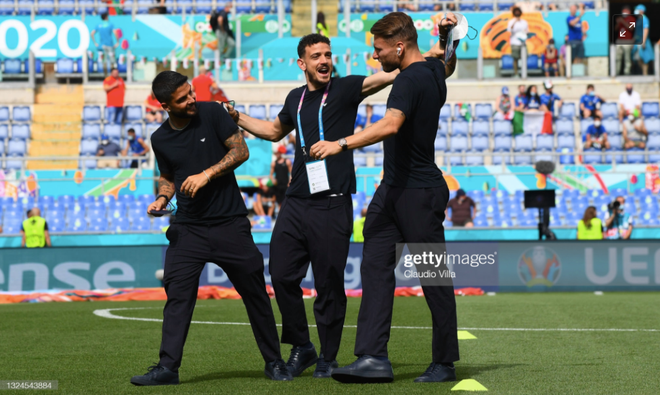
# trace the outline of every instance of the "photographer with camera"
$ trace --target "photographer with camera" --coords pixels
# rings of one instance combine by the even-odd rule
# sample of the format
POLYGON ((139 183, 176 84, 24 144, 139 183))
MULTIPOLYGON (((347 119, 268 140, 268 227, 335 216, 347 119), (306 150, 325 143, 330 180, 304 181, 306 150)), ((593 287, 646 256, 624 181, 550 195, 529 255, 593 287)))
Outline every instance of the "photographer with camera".
POLYGON ((615 200, 608 205, 608 209, 610 216, 606 219, 605 224, 606 231, 605 231, 603 239, 618 239, 629 240, 633 229, 633 221, 631 216, 624 212, 625 197, 619 195, 615 200))

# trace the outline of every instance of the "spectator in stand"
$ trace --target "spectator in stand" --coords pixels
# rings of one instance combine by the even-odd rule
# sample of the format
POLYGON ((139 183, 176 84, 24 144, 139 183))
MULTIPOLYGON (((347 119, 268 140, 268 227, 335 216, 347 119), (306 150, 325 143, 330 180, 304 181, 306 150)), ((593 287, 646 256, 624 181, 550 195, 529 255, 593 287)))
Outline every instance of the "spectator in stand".
POLYGON ((22 223, 21 230, 22 239, 21 243, 21 247, 34 248, 50 247, 52 246, 47 223, 45 219, 41 217, 41 213, 39 208, 35 207, 27 212, 27 219, 22 223))
POLYGON ((625 212, 624 208, 625 204, 625 196, 618 196, 614 202, 608 206, 609 212, 609 216, 605 222, 605 228, 604 239, 620 239, 629 240, 633 230, 633 218, 625 212), (619 203, 618 206, 614 206, 615 201, 619 203))
POLYGON ((584 52, 582 22, 582 17, 584 14, 584 4, 580 2, 580 8, 578 13, 578 8, 574 3, 570 7, 570 15, 567 19, 568 29, 569 44, 571 48, 572 56, 572 62, 576 64, 582 63, 585 56, 584 52))
POLYGON ((117 68, 113 67, 109 76, 103 81, 103 87, 106 92, 107 97, 106 106, 107 108, 108 122, 114 124, 121 124, 123 120, 123 113, 124 99, 126 87, 123 79, 119 76, 119 72, 117 68))
POLYGON ((317 15, 317 24, 316 29, 318 34, 320 34, 325 37, 330 37, 329 30, 325 21, 325 16, 323 12, 318 12, 317 15))
POLYGON ((522 11, 519 7, 514 7, 512 11, 513 17, 508 23, 507 30, 510 34, 511 55, 514 61, 513 63, 514 69, 514 77, 518 76, 518 60, 521 59, 521 53, 523 45, 526 45, 527 36, 529 31, 528 21, 521 19, 522 11))
POLYGON ((519 88, 519 94, 514 98, 515 111, 524 111, 527 103, 527 96, 526 89, 525 85, 519 85, 518 90, 519 88))
POLYGON ((219 51, 220 59, 229 58, 235 46, 235 39, 234 34, 229 25, 229 16, 232 7, 231 2, 226 4, 223 10, 219 12, 215 11, 211 12, 210 22, 211 28, 215 33, 217 40, 217 47, 219 51))
POLYGON ((502 88, 502 92, 495 107, 496 107, 496 111, 493 118, 495 120, 512 120, 514 112, 513 113, 511 99, 509 95, 509 88, 505 86, 502 88))
POLYGON ((594 120, 593 124, 588 127, 586 133, 584 137, 584 148, 587 149, 593 147, 597 149, 610 149, 610 144, 608 140, 606 131, 602 124, 600 116, 597 114, 593 115, 594 120))
POLYGON ((145 108, 146 112, 145 118, 148 123, 162 123, 163 119, 164 111, 159 101, 157 100, 152 92, 146 99, 144 103, 145 108))
POLYGON ((567 34, 564 38, 564 42, 560 48, 559 51, 559 75, 562 76, 562 77, 566 75, 566 56, 568 41, 569 36, 567 34))
POLYGON ((620 33, 617 35, 616 56, 616 70, 617 74, 621 71, 622 64, 624 68, 623 75, 631 75, 632 57, 632 51, 634 43, 634 30, 630 28, 631 23, 635 23, 636 19, 632 14, 629 5, 623 5, 621 13, 622 15, 617 18, 614 31, 620 33))
POLYGON ((450 200, 447 204, 447 209, 451 208, 452 212, 451 217, 448 217, 445 211, 445 215, 448 220, 452 222, 452 226, 457 227, 473 227, 473 220, 476 216, 477 209, 474 201, 469 197, 468 197, 463 189, 458 189, 456 193, 456 197, 450 200))
POLYGON ((214 91, 218 88, 215 82, 207 72, 207 70, 203 66, 199 68, 199 72, 197 76, 192 81, 193 90, 196 96, 196 100, 199 102, 206 102, 211 101, 214 91))
POLYGON ((103 13, 101 16, 101 23, 94 28, 91 33, 91 38, 94 46, 101 49, 103 54, 104 71, 110 71, 116 64, 115 50, 119 44, 119 38, 114 28, 113 24, 108 21, 108 13, 103 13), (99 33, 99 42, 97 43, 95 39, 95 34, 99 33), (115 44, 113 37, 118 41, 115 44))
POLYGON ((602 118, 602 114, 600 110, 600 105, 605 102, 603 98, 595 93, 595 88, 593 84, 588 84, 586 94, 581 96, 580 103, 580 113, 582 118, 588 118, 596 115, 600 118, 602 118))
POLYGON ((291 160, 283 157, 287 150, 285 146, 279 145, 275 153, 276 160, 271 165, 271 169, 269 177, 272 183, 277 203, 281 207, 282 204, 285 197, 285 194, 290 182, 292 169, 292 164, 291 160))
POLYGON ((554 39, 550 39, 549 44, 546 48, 544 59, 544 69, 546 77, 550 77, 550 72, 552 69, 552 77, 557 76, 558 72, 558 53, 556 48, 554 39))
POLYGON ((563 102, 561 98, 557 94, 553 93, 553 83, 549 80, 545 80, 544 85, 545 93, 540 96, 541 105, 544 106, 543 110, 550 111, 554 116, 555 110, 555 103, 557 103, 557 108, 561 108, 563 102))
POLYGON ((276 201, 275 194, 272 187, 272 183, 268 180, 262 180, 260 185, 260 189, 254 194, 255 200, 253 207, 255 214, 259 216, 268 216, 272 218, 274 214, 275 205, 276 201))
POLYGON ((364 237, 363 232, 366 219, 367 212, 367 208, 363 208, 361 211, 361 217, 353 222, 353 241, 357 243, 364 243, 364 237))
POLYGON ((642 103, 639 93, 633 90, 632 84, 628 83, 625 91, 620 94, 619 99, 619 119, 623 127, 624 147, 627 149, 635 147, 644 148, 646 138, 648 132, 641 116, 641 107, 642 103))
POLYGON ((582 219, 578 222, 577 231, 577 240, 599 240, 603 239, 602 225, 602 221, 597 217, 597 209, 593 206, 589 206, 585 211, 582 219))
POLYGON ((355 126, 354 133, 357 133, 370 126, 374 123, 381 119, 381 117, 373 113, 373 106, 370 104, 366 104, 366 116, 364 117, 359 116, 356 118, 356 122, 355 126))
MULTIPOLYGON (((149 152, 150 148, 141 137, 137 137, 134 129, 130 128, 127 132, 127 140, 125 149, 122 152, 122 156, 143 157, 149 152)), ((130 168, 139 168, 138 160, 132 160, 130 168)))
POLYGON ((109 158, 119 156, 121 149, 119 145, 109 140, 109 138, 105 133, 101 137, 101 141, 97 149, 97 156, 107 158, 107 159, 99 159, 97 162, 97 168, 119 168, 119 160, 115 159, 109 159, 109 158))
POLYGON ((642 15, 643 26, 643 31, 642 44, 634 47, 633 52, 633 57, 637 59, 643 75, 648 75, 648 64, 654 60, 654 55, 653 42, 648 38, 649 33, 650 23, 648 18, 645 14, 646 8, 643 4, 639 4, 635 9, 635 14, 642 15))
POLYGON ((542 106, 541 100, 537 92, 537 87, 534 85, 530 85, 527 89, 526 94, 524 110, 546 110, 540 106, 542 106))

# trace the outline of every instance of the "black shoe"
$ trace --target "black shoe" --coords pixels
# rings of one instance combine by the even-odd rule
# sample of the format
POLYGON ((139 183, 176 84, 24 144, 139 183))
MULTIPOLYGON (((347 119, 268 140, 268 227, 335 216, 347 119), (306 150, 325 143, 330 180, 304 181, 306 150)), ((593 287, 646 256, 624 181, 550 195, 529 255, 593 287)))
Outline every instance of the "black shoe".
POLYGON ((286 367, 293 377, 299 376, 303 371, 317 363, 318 357, 317 353, 312 343, 311 348, 301 347, 302 346, 293 347, 291 351, 290 356, 286 364, 286 367))
POLYGON ((157 364, 148 368, 148 372, 146 374, 139 376, 133 376, 130 381, 133 385, 140 386, 172 385, 176 385, 179 384, 179 377, 178 373, 174 372, 167 368, 159 364, 157 364))
POLYGON ((363 355, 353 363, 345 367, 332 369, 331 377, 336 380, 343 383, 388 383, 393 381, 394 377, 392 367, 389 360, 381 360, 368 355, 363 355))
POLYGON ((288 370, 286 365, 282 358, 271 362, 266 363, 264 372, 269 379, 276 381, 292 381, 293 378, 288 370))
POLYGON ((339 366, 336 360, 329 362, 324 360, 323 354, 320 354, 317 363, 316 368, 313 374, 313 378, 330 378, 333 370, 339 366))
POLYGON ((430 365, 424 373, 414 380, 414 382, 445 382, 456 381, 455 366, 454 368, 453 364, 448 365, 444 365, 437 363, 431 363, 430 365))

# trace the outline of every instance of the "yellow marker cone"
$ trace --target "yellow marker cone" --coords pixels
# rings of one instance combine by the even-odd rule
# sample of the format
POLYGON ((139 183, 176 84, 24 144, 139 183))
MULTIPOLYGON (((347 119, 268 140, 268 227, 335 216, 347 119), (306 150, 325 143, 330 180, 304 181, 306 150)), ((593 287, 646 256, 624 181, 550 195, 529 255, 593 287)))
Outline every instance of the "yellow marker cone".
POLYGON ((451 391, 488 391, 486 387, 485 387, 477 381, 473 379, 466 379, 460 381, 457 385, 452 388, 451 391))
POLYGON ((461 340, 465 340, 476 339, 478 338, 470 333, 471 332, 465 331, 457 331, 458 339, 461 340))

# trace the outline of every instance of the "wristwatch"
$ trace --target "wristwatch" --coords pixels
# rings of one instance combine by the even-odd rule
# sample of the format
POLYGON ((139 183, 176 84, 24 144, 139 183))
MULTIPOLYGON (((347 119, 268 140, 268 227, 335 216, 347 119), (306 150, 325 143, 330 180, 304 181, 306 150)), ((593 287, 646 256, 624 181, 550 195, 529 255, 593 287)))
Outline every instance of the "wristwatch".
POLYGON ((348 148, 347 142, 345 138, 340 138, 338 141, 338 143, 342 149, 342 151, 346 151, 348 148))

